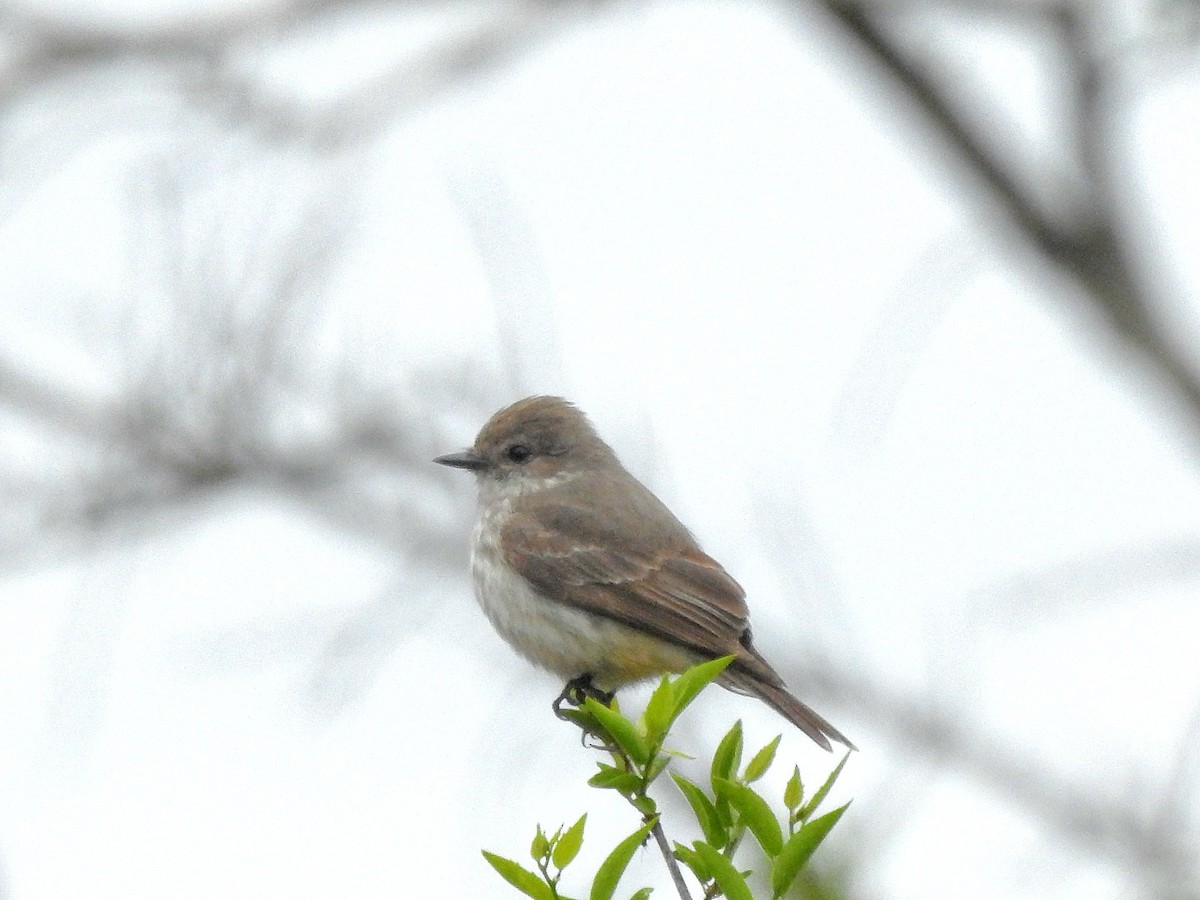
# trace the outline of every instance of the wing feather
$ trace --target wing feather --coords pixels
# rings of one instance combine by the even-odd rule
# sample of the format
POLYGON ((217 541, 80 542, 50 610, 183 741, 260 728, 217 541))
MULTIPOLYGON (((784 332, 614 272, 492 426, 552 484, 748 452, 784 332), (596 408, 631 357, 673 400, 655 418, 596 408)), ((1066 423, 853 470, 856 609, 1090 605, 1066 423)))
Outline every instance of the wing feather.
POLYGON ((624 528, 610 516, 602 517, 569 502, 532 504, 512 512, 502 529, 501 544, 505 560, 543 594, 561 602, 604 616, 710 655, 742 652, 741 639, 748 626, 743 588, 715 561, 701 551, 683 527, 652 542, 630 538, 645 533, 637 527, 624 528))

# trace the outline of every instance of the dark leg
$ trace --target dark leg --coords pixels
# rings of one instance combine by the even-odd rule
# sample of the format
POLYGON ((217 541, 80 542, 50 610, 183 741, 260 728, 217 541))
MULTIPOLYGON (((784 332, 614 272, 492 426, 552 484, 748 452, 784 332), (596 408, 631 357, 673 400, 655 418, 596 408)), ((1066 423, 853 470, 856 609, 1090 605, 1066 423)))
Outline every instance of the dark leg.
POLYGON ((552 705, 556 717, 565 721, 571 721, 582 729, 581 742, 584 746, 615 753, 619 752, 617 747, 604 742, 605 734, 594 732, 587 723, 592 719, 589 713, 576 711, 589 697, 606 706, 611 704, 615 696, 614 692, 603 691, 594 684, 591 673, 585 673, 568 681, 552 705), (588 736, 600 738, 601 743, 589 744, 588 736), (567 710, 562 709, 564 702, 574 708, 567 710))
POLYGON ((590 697, 607 706, 611 703, 615 696, 615 692, 607 692, 600 689, 593 683, 593 676, 589 673, 585 673, 568 681, 561 692, 552 705, 556 717, 564 720, 568 718, 561 709, 563 703, 568 703, 572 706, 578 707, 584 704, 586 698, 590 697))

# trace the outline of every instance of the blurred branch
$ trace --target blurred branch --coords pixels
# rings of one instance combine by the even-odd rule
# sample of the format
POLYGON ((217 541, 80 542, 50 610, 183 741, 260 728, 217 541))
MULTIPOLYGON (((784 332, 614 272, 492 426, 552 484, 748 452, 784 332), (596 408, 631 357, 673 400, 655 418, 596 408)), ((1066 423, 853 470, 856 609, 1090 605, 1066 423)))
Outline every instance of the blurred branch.
MULTIPOLYGON (((478 376, 445 372, 417 375, 421 395, 367 389, 323 391, 314 385, 304 400, 317 415, 329 417, 330 427, 323 436, 298 435, 282 426, 296 406, 276 398, 268 371, 257 384, 251 378, 232 386, 225 403, 198 411, 195 398, 171 389, 146 406, 146 398, 131 396, 94 420, 98 426, 76 461, 51 477, 20 480, 10 472, 0 487, 6 509, 0 523, 0 555, 10 566, 17 557, 73 547, 95 534, 118 539, 122 523, 156 520, 150 513, 184 506, 230 485, 264 485, 296 499, 305 507, 348 533, 422 559, 426 564, 448 563, 459 546, 453 538, 467 526, 448 501, 455 487, 426 466, 435 453, 462 441, 443 426, 440 415, 477 399, 480 419, 496 402, 487 391, 480 393, 478 376), (454 385, 461 393, 447 397, 454 385)), ((49 398, 44 406, 24 408, 35 427, 69 420, 49 398)))
POLYGON ((479 420, 499 402, 487 386, 498 382, 456 362, 435 373, 405 368, 407 387, 389 387, 353 368, 366 361, 361 353, 349 353, 331 374, 312 353, 325 311, 322 281, 339 255, 347 229, 342 186, 333 179, 295 204, 274 196, 270 160, 236 160, 233 172, 220 152, 213 161, 205 150, 166 163, 161 172, 138 179, 136 260, 145 270, 145 301, 134 303, 106 329, 88 329, 91 349, 120 365, 111 399, 91 400, 73 385, 30 374, 0 354, 0 413, 20 421, 58 454, 40 477, 0 473, 0 491, 8 506, 0 523, 0 556, 8 558, 75 546, 93 534, 119 535, 120 527, 159 509, 177 508, 229 485, 267 484, 351 533, 436 564, 447 563, 458 544, 452 536, 466 526, 447 499, 454 489, 429 459, 462 440, 445 425, 445 417, 476 400, 479 420), (242 182, 258 185, 265 196, 247 195, 242 182))
MULTIPOLYGON (((1195 733, 1200 731, 1200 709, 1182 737, 1175 773, 1155 789, 1145 786, 1143 773, 1127 768, 1128 789, 1122 794, 1113 773, 1098 781, 1111 791, 1106 797, 1093 779, 1075 783, 1054 772, 1043 760, 1018 750, 1010 739, 979 727, 980 715, 969 712, 964 687, 970 679, 962 665, 930 670, 928 691, 896 689, 886 676, 847 669, 841 661, 855 642, 838 589, 839 581, 801 499, 777 490, 755 493, 755 521, 793 523, 791 529, 763 528, 758 534, 777 566, 786 597, 805 597, 805 616, 822 623, 819 643, 812 628, 796 626, 788 641, 797 651, 784 677, 837 708, 850 710, 877 729, 884 745, 907 748, 923 760, 919 769, 926 778, 938 778, 947 771, 963 773, 995 797, 1022 810, 1065 842, 1125 866, 1123 870, 1142 880, 1144 897, 1187 896, 1187 887, 1200 892, 1200 862, 1191 851, 1196 831, 1190 826, 1198 775, 1195 733), (1163 885, 1183 888, 1180 894, 1162 893, 1163 885)), ((1074 589, 1091 597, 1120 590, 1115 578, 1146 578, 1151 559, 1159 559, 1158 576, 1162 578, 1195 571, 1194 541, 1147 548, 1112 557, 1032 574, 1046 582, 1041 589, 1061 588, 1070 571, 1084 584, 1073 583, 1074 589), (1100 568, 1087 581, 1089 564, 1100 568)), ((890 822, 876 819, 860 837, 882 848, 890 822)), ((953 639, 956 645, 986 632, 955 629, 953 639)), ((986 607, 993 611, 1000 605, 997 588, 986 607)), ((1004 595, 1024 597, 1027 590, 1011 589, 1004 595)), ((919 655, 923 648, 913 647, 908 655, 919 655)), ((1016 607, 1029 618, 1029 608, 1016 607)))
POLYGON ((119 432, 116 411, 99 402, 89 402, 66 387, 21 369, 0 354, 0 407, 7 407, 11 412, 36 419, 41 425, 88 440, 102 440, 115 437, 119 432))
POLYGON ((1200 449, 1200 369, 1175 338, 1154 305, 1156 300, 1141 278, 1119 206, 1118 185, 1120 178, 1109 155, 1112 130, 1107 113, 1114 73, 1110 72, 1090 46, 1086 14, 1097 11, 1085 4, 1063 3, 1038 4, 986 3, 987 10, 1039 17, 1058 37, 1075 77, 1076 150, 1085 179, 1086 200, 1065 227, 1041 209, 1033 193, 1008 168, 995 146, 986 143, 951 101, 950 90, 930 74, 933 65, 923 65, 910 57, 884 24, 885 15, 915 5, 844 0, 818 0, 845 32, 901 88, 942 140, 952 147, 971 174, 988 188, 1019 236, 1047 263, 1070 278, 1079 287, 1115 342, 1131 351, 1174 390, 1191 421, 1193 443, 1200 449))
MULTIPOLYGON (((522 373, 437 372, 415 390, 370 388, 347 371, 324 380, 296 354, 313 333, 312 287, 338 252, 348 217, 336 213, 350 191, 325 169, 309 171, 309 184, 328 187, 308 210, 276 210, 278 170, 303 175, 305 162, 284 154, 297 141, 313 157, 367 141, 421 103, 522 51, 551 30, 604 7, 598 0, 520 0, 483 6, 412 3, 388 6, 364 0, 292 0, 170 20, 161 25, 95 24, 2 4, 0 18, 10 52, 0 60, 0 123, 39 93, 67 101, 112 72, 130 73, 141 87, 166 88, 178 103, 215 116, 228 130, 224 143, 179 141, 151 171, 133 176, 140 250, 133 258, 146 272, 147 304, 132 304, 116 350, 126 375, 111 397, 94 398, 0 357, 0 412, 18 416, 57 444, 78 448, 74 461, 52 478, 8 475, 0 491, 14 502, 4 516, 0 551, 9 555, 86 536, 130 514, 180 504, 228 484, 266 482, 293 494, 313 510, 361 536, 442 558, 454 543, 434 496, 452 490, 438 472, 425 472, 428 458, 462 439, 437 430, 446 410, 461 410, 475 397, 480 421, 502 399, 494 394, 524 382, 522 373), (399 48, 389 68, 325 101, 307 100, 271 87, 255 62, 255 50, 291 53, 332 28, 374 15, 443 14, 447 8, 462 15, 437 18, 436 35, 409 52, 399 48), (246 212, 242 202, 246 186, 258 188, 260 204, 246 212), (258 170, 229 172, 224 152, 258 170), (185 201, 202 210, 222 210, 213 221, 182 208, 185 201), (209 195, 225 179, 226 196, 209 195)), ((112 102, 121 90, 39 122, 40 136, 20 149, 27 177, 5 179, 7 190, 25 193, 50 174, 45 164, 88 144, 88 118, 105 117, 97 137, 113 131, 112 102)), ((510 370, 518 353, 502 361, 510 370)), ((167 119, 173 136, 180 123, 167 119)))
MULTIPOLYGON (((117 66, 136 67, 176 82, 184 101, 265 135, 273 142, 299 141, 315 152, 337 152, 350 144, 363 143, 419 105, 461 84, 465 78, 504 62, 556 28, 603 5, 592 0, 519 0, 496 6, 470 28, 456 29, 411 57, 401 54, 388 70, 332 100, 321 102, 281 94, 265 87, 239 51, 259 45, 274 50, 326 28, 349 14, 386 9, 374 0, 295 0, 288 2, 245 7, 232 12, 153 27, 100 27, 11 7, 0 7, 0 24, 14 40, 16 51, 0 82, 0 116, 16 102, 58 80, 100 72, 117 66)), ((407 3, 408 10, 437 9, 427 3, 407 3)))
POLYGON ((890 743, 911 748, 969 776, 1001 798, 1022 809, 1070 843, 1126 865, 1126 871, 1143 882, 1144 896, 1195 897, 1200 890, 1200 864, 1194 852, 1194 835, 1187 829, 1176 782, 1164 785, 1158 798, 1145 796, 1149 788, 1131 783, 1126 797, 1098 797, 1094 787, 1077 785, 1049 771, 1044 762, 1004 749, 1006 741, 964 724, 971 717, 943 708, 925 698, 914 698, 888 690, 879 679, 865 678, 845 670, 829 671, 819 676, 831 692, 853 699, 854 708, 880 729, 890 743))
POLYGON ((963 611, 988 628, 1025 628, 1043 625, 1048 620, 1077 613, 1082 605, 1094 610, 1105 603, 1127 603, 1132 596, 1143 598, 1158 585, 1189 583, 1200 580, 1200 539, 1189 537, 1140 542, 1073 556, 1030 568, 1017 568, 990 582, 986 582, 966 596, 963 611))

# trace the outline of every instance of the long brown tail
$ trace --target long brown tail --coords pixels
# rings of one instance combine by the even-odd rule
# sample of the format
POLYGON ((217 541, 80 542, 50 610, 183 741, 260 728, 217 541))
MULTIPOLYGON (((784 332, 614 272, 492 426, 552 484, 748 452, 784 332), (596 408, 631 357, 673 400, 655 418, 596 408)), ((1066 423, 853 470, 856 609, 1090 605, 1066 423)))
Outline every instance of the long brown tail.
POLYGON ((781 714, 825 750, 832 751, 830 739, 838 742, 851 750, 857 750, 856 746, 836 728, 808 706, 791 695, 783 684, 775 685, 760 680, 748 673, 731 667, 721 676, 720 683, 733 691, 757 697, 781 714))

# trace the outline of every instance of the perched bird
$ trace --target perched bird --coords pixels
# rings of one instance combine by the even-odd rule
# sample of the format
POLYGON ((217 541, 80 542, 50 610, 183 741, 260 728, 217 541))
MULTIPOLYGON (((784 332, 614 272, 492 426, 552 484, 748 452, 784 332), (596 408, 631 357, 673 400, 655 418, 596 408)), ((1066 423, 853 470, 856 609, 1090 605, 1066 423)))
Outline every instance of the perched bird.
POLYGON ((830 723, 789 693, 781 678, 752 645, 744 590, 719 564, 702 551, 688 530, 651 491, 630 474, 579 409, 559 397, 535 396, 519 401, 493 415, 467 450, 438 457, 434 462, 474 472, 479 487, 478 512, 473 535, 471 569, 475 596, 498 633, 529 661, 569 680, 563 696, 572 688, 597 695, 654 675, 680 671, 703 660, 729 655, 737 657, 718 679, 725 688, 762 699, 828 751, 830 738, 854 750, 853 744, 830 723))

